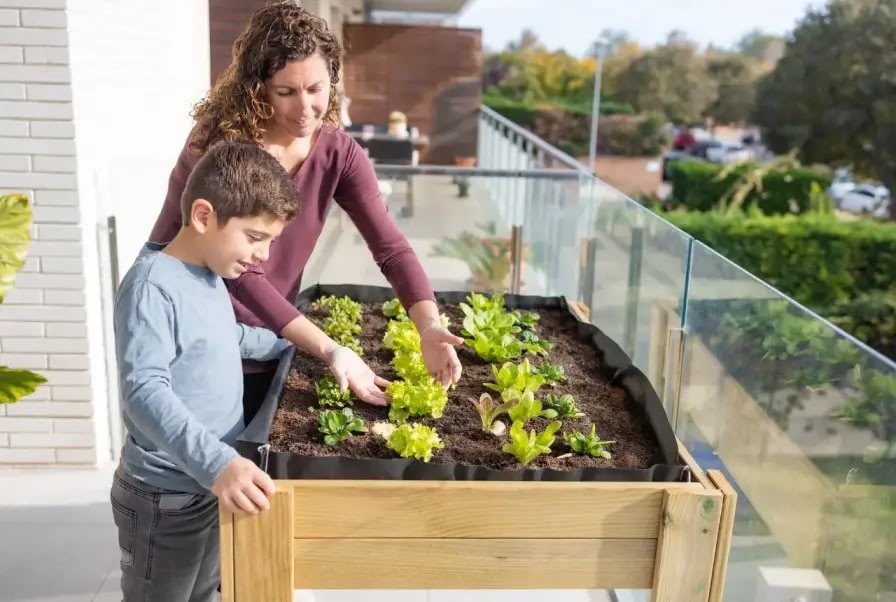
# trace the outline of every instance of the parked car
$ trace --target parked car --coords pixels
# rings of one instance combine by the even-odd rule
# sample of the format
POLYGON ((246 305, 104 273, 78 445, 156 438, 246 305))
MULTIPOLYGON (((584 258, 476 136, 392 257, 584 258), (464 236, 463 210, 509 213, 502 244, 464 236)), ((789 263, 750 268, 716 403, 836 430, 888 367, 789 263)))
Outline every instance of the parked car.
POLYGON ((835 171, 833 180, 828 190, 829 195, 839 204, 845 194, 855 189, 856 185, 849 170, 841 168, 835 171))
POLYGON ((843 193, 837 203, 840 210, 856 213, 866 213, 876 217, 886 217, 889 213, 890 194, 886 187, 874 184, 861 184, 843 193))
POLYGON ((756 159, 755 153, 750 149, 738 144, 714 139, 697 139, 697 141, 685 151, 672 149, 663 155, 662 164, 662 177, 664 182, 671 180, 671 162, 678 159, 699 160, 722 164, 726 164, 738 161, 747 161, 756 159))
POLYGON ((706 158, 712 162, 722 164, 752 160, 756 157, 751 149, 739 144, 724 142, 720 142, 706 148, 706 158))

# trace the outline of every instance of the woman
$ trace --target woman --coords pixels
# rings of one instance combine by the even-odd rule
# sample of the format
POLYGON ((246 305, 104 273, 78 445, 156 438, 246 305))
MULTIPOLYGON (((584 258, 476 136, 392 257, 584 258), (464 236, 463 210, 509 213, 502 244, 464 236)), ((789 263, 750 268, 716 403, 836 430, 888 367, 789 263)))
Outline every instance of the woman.
MULTIPOLYGON (((232 62, 194 112, 195 125, 172 173, 165 203, 149 239, 159 242, 170 241, 181 227, 179 203, 186 179, 199 157, 211 144, 222 139, 253 140, 277 158, 292 177, 302 199, 299 216, 285 228, 263 265, 248 266, 247 273, 228 283, 238 321, 255 326, 265 326, 327 363, 342 387, 349 387, 364 402, 384 406, 386 381, 375 374, 354 352, 338 346, 297 310, 291 302, 299 291, 303 270, 322 229, 333 198, 351 217, 419 332, 424 360, 432 375, 446 387, 460 378, 461 366, 454 347, 463 341, 441 326, 433 291, 418 259, 388 213, 379 191, 374 168, 359 145, 339 127, 338 89, 343 48, 323 20, 288 0, 263 7, 252 15, 246 30, 235 42, 232 62)), ((274 365, 244 364, 244 404, 246 424, 250 423, 271 383, 274 365)))

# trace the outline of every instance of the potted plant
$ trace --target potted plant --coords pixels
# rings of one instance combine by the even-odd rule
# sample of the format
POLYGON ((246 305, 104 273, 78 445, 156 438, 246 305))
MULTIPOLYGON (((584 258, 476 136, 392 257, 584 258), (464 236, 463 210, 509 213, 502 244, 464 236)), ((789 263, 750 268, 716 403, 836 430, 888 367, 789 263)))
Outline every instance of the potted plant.
MULTIPOLYGON (((465 198, 469 196, 469 191, 470 181, 468 176, 455 176, 452 181, 458 188, 458 198, 465 198)), ((471 168, 476 166, 477 160, 475 156, 458 156, 454 158, 456 167, 462 167, 471 168)))
MULTIPOLYGON (((478 290, 495 292, 506 291, 509 287, 513 261, 511 241, 509 237, 499 236, 495 222, 491 221, 483 224, 476 224, 479 232, 475 233, 464 231, 454 237, 445 237, 431 249, 430 257, 451 257, 465 262, 470 270, 471 276, 467 284, 473 290, 478 290)), ((520 269, 523 274, 529 255, 529 244, 523 244, 520 269)), ((525 286, 521 281, 521 290, 525 286)))
MULTIPOLYGON (((0 195, 0 304, 15 281, 15 276, 24 265, 26 252, 29 245, 32 220, 32 214, 29 199, 23 194, 0 195)), ((28 370, 15 369, 0 365, 0 403, 13 403, 35 391, 38 385, 46 382, 46 378, 28 370)))

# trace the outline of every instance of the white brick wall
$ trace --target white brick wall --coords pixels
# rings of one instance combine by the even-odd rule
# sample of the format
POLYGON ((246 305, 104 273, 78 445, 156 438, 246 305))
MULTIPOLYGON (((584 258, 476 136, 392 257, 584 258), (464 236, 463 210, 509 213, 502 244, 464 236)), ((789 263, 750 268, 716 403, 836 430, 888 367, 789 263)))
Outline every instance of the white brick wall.
POLYGON ((121 273, 127 269, 148 233, 163 198, 168 176, 190 126, 189 110, 207 91, 209 73, 207 0, 0 0, 0 192, 25 191, 33 201, 35 222, 29 257, 0 310, 0 363, 39 371, 49 379, 35 394, 12 405, 0 406, 0 466, 45 464, 78 465, 107 462, 116 456, 121 438, 114 359, 105 351, 111 348, 111 298, 110 253, 119 253, 121 273), (110 214, 119 221, 119 249, 109 249, 105 223, 110 214))

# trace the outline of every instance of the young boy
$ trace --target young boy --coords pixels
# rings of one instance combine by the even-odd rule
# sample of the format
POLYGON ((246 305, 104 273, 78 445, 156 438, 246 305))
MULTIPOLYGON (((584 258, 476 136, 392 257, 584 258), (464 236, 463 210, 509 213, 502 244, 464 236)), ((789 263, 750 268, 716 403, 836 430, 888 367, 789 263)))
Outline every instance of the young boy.
POLYGON ((182 199, 183 228, 168 245, 147 244, 122 282, 115 301, 114 322, 123 416, 128 432, 110 493, 120 546, 124 602, 205 602, 217 599, 219 576, 218 503, 228 511, 255 513, 269 508, 267 496, 274 492, 274 482, 252 462, 239 456, 231 445, 243 429, 241 357, 262 360, 276 359, 288 344, 269 330, 238 325, 223 278, 235 278, 251 264, 266 260, 272 242, 298 210, 297 192, 290 178, 274 157, 254 144, 223 142, 210 148, 198 162, 187 183, 182 199))

